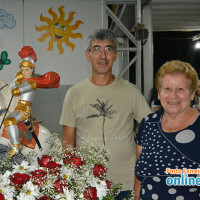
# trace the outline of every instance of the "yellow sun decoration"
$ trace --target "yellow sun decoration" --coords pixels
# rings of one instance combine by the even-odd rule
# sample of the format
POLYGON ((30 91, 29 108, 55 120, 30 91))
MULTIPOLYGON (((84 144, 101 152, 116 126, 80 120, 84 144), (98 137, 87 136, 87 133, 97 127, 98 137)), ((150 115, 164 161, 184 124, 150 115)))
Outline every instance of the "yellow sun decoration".
POLYGON ((43 25, 39 27, 36 26, 36 30, 39 32, 43 31, 47 31, 38 39, 40 42, 44 42, 49 36, 51 38, 48 43, 48 47, 47 50, 51 51, 53 48, 54 43, 57 42, 57 47, 59 50, 59 54, 63 54, 64 52, 62 45, 63 41, 68 47, 71 47, 72 51, 74 50, 75 46, 76 45, 69 41, 69 37, 74 38, 82 38, 82 34, 80 33, 72 33, 72 31, 78 28, 80 24, 83 24, 83 22, 79 20, 77 20, 73 26, 69 24, 73 21, 75 12, 71 11, 69 14, 69 18, 66 20, 64 20, 65 16, 65 12, 63 10, 64 6, 60 6, 62 7, 59 7, 60 18, 58 18, 56 13, 52 10, 52 6, 48 11, 49 13, 53 18, 53 20, 47 17, 43 17, 41 13, 40 20, 45 22, 49 25, 43 25))

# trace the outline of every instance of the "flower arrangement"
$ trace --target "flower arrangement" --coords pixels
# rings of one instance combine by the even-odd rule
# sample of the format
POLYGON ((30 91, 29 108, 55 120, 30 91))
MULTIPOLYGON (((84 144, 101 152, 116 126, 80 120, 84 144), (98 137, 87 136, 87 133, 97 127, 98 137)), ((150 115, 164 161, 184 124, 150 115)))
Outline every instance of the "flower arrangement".
POLYGON ((68 146, 65 151, 63 150, 61 141, 54 133, 48 142, 51 144, 51 148, 45 156, 44 154, 41 158, 37 158, 38 165, 31 164, 35 158, 34 154, 28 156, 20 164, 14 163, 12 165, 12 169, 5 171, 5 173, 0 174, 0 200, 53 200, 106 200, 114 200, 116 195, 119 193, 121 184, 112 186, 112 183, 107 180, 106 172, 107 168, 107 160, 109 155, 106 149, 84 143, 81 148, 77 151, 68 146))

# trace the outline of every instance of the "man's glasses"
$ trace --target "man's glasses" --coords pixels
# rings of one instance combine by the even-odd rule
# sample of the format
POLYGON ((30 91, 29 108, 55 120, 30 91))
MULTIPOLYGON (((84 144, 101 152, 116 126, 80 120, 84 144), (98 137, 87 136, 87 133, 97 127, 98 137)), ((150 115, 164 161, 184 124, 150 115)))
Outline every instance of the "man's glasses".
POLYGON ((95 54, 99 54, 104 51, 107 55, 111 54, 115 51, 114 50, 112 47, 108 46, 107 46, 103 48, 98 46, 94 46, 91 50, 91 52, 95 54))

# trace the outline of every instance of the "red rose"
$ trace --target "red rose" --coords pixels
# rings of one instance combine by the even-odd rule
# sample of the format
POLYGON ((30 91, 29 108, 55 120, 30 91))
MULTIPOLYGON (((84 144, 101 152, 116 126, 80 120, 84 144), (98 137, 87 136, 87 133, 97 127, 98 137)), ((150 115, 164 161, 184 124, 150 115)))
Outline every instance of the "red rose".
POLYGON ((50 169, 60 168, 63 166, 53 161, 49 161, 46 166, 46 167, 50 169))
POLYGON ((91 187, 87 189, 86 189, 83 194, 84 195, 84 199, 91 200, 96 200, 97 198, 97 191, 95 187, 91 187))
POLYGON ((93 173, 94 177, 97 177, 102 180, 102 177, 105 175, 106 171, 104 167, 102 166, 104 165, 99 164, 95 164, 93 169, 93 173))
POLYGON ((4 196, 1 192, 0 195, 0 200, 5 200, 4 196))
POLYGON ((64 165, 65 164, 69 164, 69 160, 72 156, 72 154, 67 153, 66 152, 65 157, 63 160, 64 165))
POLYGON ((50 171, 49 170, 50 174, 54 174, 57 173, 58 169, 62 167, 63 166, 53 161, 49 161, 46 166, 50 171))
POLYGON ((47 173, 46 171, 39 169, 37 170, 36 170, 32 172, 31 173, 33 181, 33 184, 40 186, 40 184, 44 183, 47 173))
POLYGON ((17 188, 21 188, 22 187, 24 183, 28 182, 30 180, 30 176, 26 174, 16 173, 12 175, 11 178, 11 182, 14 183, 15 187, 17 188))
POLYGON ((110 189, 110 183, 107 179, 106 181, 107 189, 110 189))
POLYGON ((54 200, 52 199, 47 196, 42 196, 44 197, 41 197, 37 200, 54 200))
POLYGON ((67 187, 67 183, 66 180, 62 179, 59 179, 55 181, 54 184, 54 191, 58 193, 63 193, 63 188, 66 187, 67 187))
POLYGON ((69 160, 69 164, 72 165, 73 164, 74 165, 78 168, 80 168, 80 165, 81 167, 84 163, 84 161, 82 161, 80 157, 72 156, 69 160))
POLYGON ((47 163, 52 159, 51 156, 45 155, 44 154, 40 160, 38 157, 38 162, 41 167, 46 167, 47 163))

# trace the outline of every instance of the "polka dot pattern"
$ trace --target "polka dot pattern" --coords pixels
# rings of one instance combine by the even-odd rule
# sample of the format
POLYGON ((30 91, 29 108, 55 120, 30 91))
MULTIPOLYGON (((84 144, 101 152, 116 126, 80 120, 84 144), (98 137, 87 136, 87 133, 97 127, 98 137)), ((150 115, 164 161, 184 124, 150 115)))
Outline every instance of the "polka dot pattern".
POLYGON ((187 148, 193 149, 195 143, 199 148, 199 143, 196 141, 200 141, 200 136, 195 135, 195 128, 196 124, 199 124, 197 128, 200 129, 200 116, 196 121, 199 123, 194 123, 192 127, 187 127, 186 129, 179 132, 173 133, 166 133, 162 131, 161 123, 162 114, 164 114, 161 111, 151 114, 142 121, 138 134, 137 139, 138 144, 142 146, 142 151, 136 163, 135 172, 137 176, 142 183, 140 198, 142 200, 150 199, 150 196, 152 200, 167 199, 174 200, 195 199, 199 199, 200 195, 200 189, 196 186, 168 186, 166 183, 166 178, 170 176, 172 177, 176 175, 166 174, 166 168, 175 169, 181 169, 185 168, 192 169, 196 169, 200 167, 200 152, 190 153, 187 148), (183 195, 182 191, 185 191, 187 188, 187 192, 183 195))
POLYGON ((157 200, 158 199, 158 195, 157 194, 153 194, 152 197, 153 200, 157 200))
POLYGON ((188 143, 194 140, 195 138, 195 133, 193 131, 189 130, 185 130, 180 132, 176 135, 176 138, 175 138, 177 142, 182 143, 188 143))
POLYGON ((172 188, 168 190, 168 193, 171 194, 175 194, 176 193, 176 189, 172 188))
POLYGON ((177 195, 176 200, 184 200, 184 197, 182 196, 178 196, 177 195))
POLYGON ((192 192, 193 192, 197 191, 197 188, 190 188, 189 191, 192 192))

